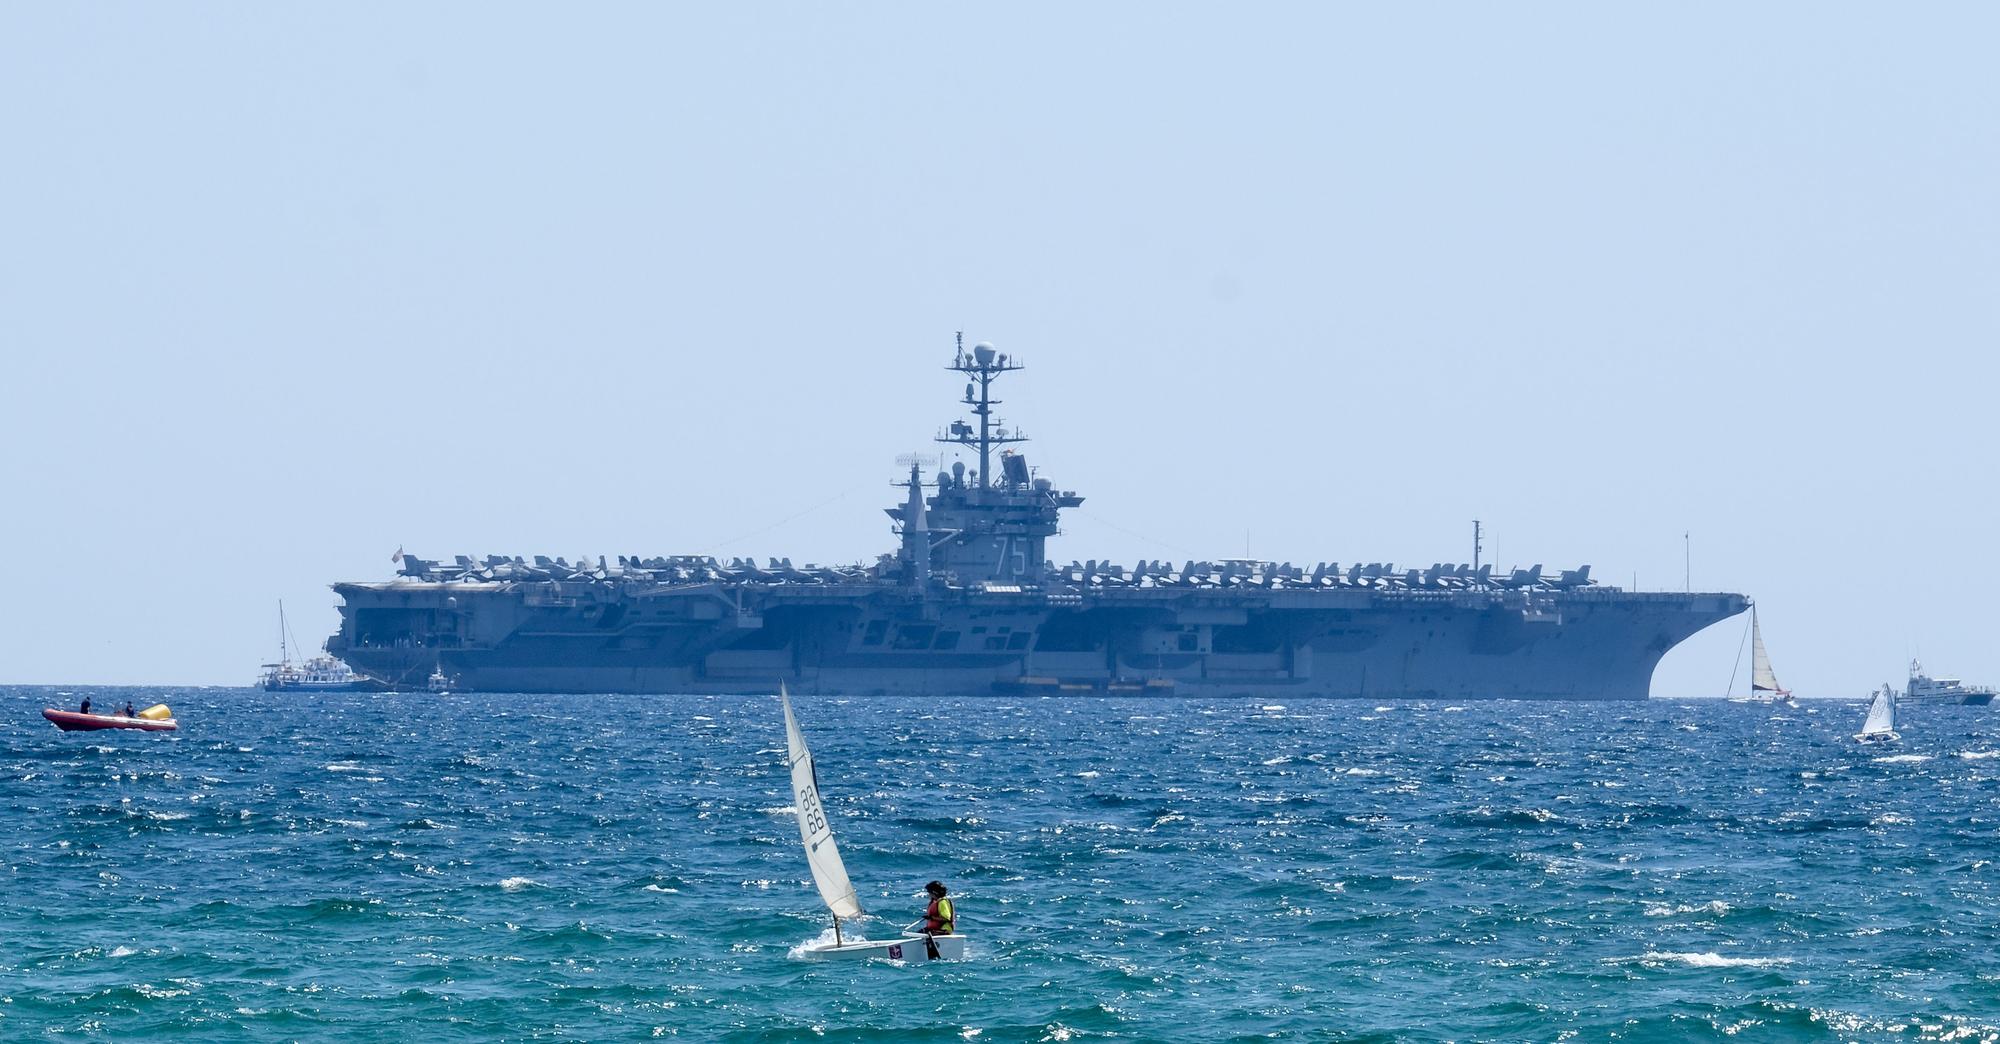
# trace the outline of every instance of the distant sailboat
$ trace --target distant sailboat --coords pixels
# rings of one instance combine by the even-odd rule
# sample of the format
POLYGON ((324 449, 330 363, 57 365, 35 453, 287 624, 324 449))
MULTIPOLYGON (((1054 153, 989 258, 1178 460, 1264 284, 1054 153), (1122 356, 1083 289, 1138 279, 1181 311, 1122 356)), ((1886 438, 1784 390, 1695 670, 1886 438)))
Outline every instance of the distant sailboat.
POLYGON ((854 920, 864 913, 833 838, 829 822, 819 792, 814 763, 795 718, 782 682, 780 692, 787 734, 788 763, 802 841, 817 890, 833 916, 835 943, 807 946, 807 956, 877 958, 915 962, 964 957, 965 937, 957 934, 932 936, 908 934, 893 940, 845 941, 841 929, 842 919, 854 920))
POLYGON ((1897 703, 1897 693, 1885 683, 1875 694, 1869 706, 1867 716, 1861 731, 1854 736, 1855 740, 1863 743, 1896 741, 1901 739, 1896 731, 1897 703))
POLYGON ((1751 608, 1752 622, 1752 670, 1751 689, 1753 698, 1788 703, 1793 703, 1790 691, 1781 687, 1776 678, 1763 640, 1755 606, 1751 608))
POLYGON ((1791 706, 1797 706, 1789 690, 1783 688, 1776 679, 1762 635, 1754 603, 1751 608, 1750 637, 1752 652, 1752 665, 1751 692, 1747 701, 1740 700, 1737 702, 1776 702, 1791 706))

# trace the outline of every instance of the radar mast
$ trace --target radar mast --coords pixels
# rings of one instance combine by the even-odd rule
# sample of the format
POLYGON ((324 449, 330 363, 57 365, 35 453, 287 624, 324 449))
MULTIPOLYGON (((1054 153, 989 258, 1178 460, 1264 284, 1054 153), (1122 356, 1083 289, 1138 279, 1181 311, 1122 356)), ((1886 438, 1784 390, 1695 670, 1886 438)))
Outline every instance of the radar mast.
POLYGON ((977 343, 968 353, 963 344, 963 332, 958 332, 955 360, 947 369, 968 375, 963 401, 979 419, 977 431, 964 421, 953 422, 946 434, 937 436, 936 441, 978 449, 977 489, 992 487, 991 452, 997 447, 1029 440, 1016 429, 996 428, 992 409, 1002 401, 991 397, 991 384, 998 375, 1024 367, 986 342, 977 343))

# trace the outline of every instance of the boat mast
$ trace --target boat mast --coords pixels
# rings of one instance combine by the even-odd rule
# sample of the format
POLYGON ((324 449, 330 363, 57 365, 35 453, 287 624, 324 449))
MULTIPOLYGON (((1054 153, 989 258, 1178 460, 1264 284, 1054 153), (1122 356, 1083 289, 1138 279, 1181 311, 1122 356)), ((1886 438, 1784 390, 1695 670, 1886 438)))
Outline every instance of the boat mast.
MULTIPOLYGON (((1733 694, 1734 680, 1741 668, 1744 646, 1748 643, 1755 620, 1755 607, 1753 602, 1751 609, 1751 623, 1747 625, 1739 640, 1739 647, 1737 655, 1732 661, 1732 672, 1729 683, 1725 690, 1724 698, 1730 698, 1733 694)), ((1636 579, 1633 586, 1636 590, 1636 579)))
POLYGON ((281 664, 289 664, 289 658, 287 640, 287 627, 282 599, 279 603, 280 613, 280 624, 281 664))

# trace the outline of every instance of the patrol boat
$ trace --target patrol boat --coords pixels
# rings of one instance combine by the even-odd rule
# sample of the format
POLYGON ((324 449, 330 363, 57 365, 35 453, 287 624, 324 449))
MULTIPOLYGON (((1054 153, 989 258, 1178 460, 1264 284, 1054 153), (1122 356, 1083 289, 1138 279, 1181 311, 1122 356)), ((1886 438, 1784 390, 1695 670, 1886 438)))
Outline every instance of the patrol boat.
POLYGON ((1972 705, 1981 706, 1991 704, 1997 691, 1989 687, 1964 684, 1960 679, 1945 677, 1934 678, 1927 675, 1919 660, 1912 659, 1907 686, 1901 698, 1903 702, 1972 705))
POLYGON ((957 460, 930 473, 922 460, 904 460, 902 503, 886 508, 899 547, 868 564, 825 566, 689 555, 584 559, 458 556, 450 562, 397 554, 399 573, 387 581, 337 583, 342 624, 326 651, 388 688, 417 690, 433 670, 448 674, 456 690, 486 692, 766 694, 779 679, 824 695, 1118 694, 1280 698, 1641 700, 1660 657, 1688 636, 1749 607, 1742 593, 1626 591, 1592 580, 1589 566, 1545 572, 1540 565, 1502 570, 1478 560, 1412 568, 1379 561, 1303 565, 1243 559, 1054 562, 1047 555, 1062 513, 1085 499, 1040 474, 1018 448, 1028 436, 996 414, 995 385, 1024 368, 1021 361, 984 343, 967 350, 961 340, 947 368, 964 379, 963 414, 935 437, 957 460))

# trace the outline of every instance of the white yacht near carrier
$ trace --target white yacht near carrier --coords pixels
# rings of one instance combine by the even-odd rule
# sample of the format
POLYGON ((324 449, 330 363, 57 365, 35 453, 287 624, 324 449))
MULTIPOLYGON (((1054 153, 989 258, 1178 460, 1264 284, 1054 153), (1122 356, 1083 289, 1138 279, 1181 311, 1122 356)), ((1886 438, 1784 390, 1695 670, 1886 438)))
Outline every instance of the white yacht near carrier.
POLYGON ((356 673, 345 663, 329 655, 314 656, 298 664, 290 660, 289 651, 292 645, 282 602, 279 603, 281 656, 279 662, 262 664, 257 686, 265 691, 369 691, 383 687, 356 673))

